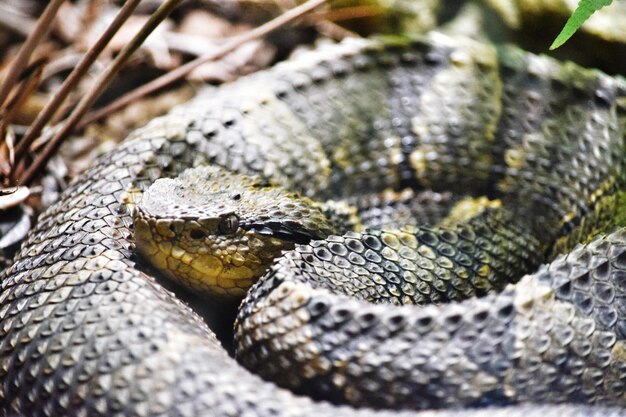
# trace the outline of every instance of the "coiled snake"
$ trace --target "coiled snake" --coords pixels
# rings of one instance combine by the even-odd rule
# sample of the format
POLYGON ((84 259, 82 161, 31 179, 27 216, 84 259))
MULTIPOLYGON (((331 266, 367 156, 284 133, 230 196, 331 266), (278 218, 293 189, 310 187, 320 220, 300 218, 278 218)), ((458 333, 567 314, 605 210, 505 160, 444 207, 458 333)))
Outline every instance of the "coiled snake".
MULTIPOLYGON (((404 187, 446 189, 490 197, 494 202, 465 221, 444 220, 439 226, 351 232, 296 246, 271 267, 244 300, 236 325, 237 359, 282 386, 323 399, 365 407, 401 409, 496 406, 489 416, 619 416, 626 402, 626 231, 617 229, 623 215, 625 82, 618 79, 508 47, 496 47, 433 33, 418 40, 345 42, 205 93, 187 105, 139 130, 82 176, 44 214, 3 279, 0 300, 0 409, 5 416, 216 416, 379 415, 458 416, 487 415, 482 409, 390 412, 340 406, 295 395, 248 372, 227 355, 201 319, 140 269, 133 245, 131 211, 145 189, 159 177, 173 177, 188 167, 211 165, 258 177, 311 197, 343 197, 360 192, 404 187), (555 254, 571 250, 577 242, 611 231, 508 286, 555 254), (363 299, 398 304, 453 301, 434 307, 370 305, 363 299)), ((223 268, 224 272, 263 256, 241 249, 239 237, 265 253, 285 239, 302 243, 332 233, 317 216, 306 230, 297 215, 283 220, 276 215, 313 211, 306 198, 284 203, 282 191, 264 195, 265 181, 255 179, 246 194, 227 194, 223 206, 203 209, 193 229, 167 219, 167 213, 154 223, 163 237, 186 231, 181 239, 204 239, 211 234, 234 239, 218 245, 196 270, 223 268), (256 217, 232 209, 260 212, 256 217)), ((143 251, 155 255, 154 261, 196 278, 185 257, 191 252, 164 238, 143 251)), ((156 205, 178 216, 187 212, 183 202, 150 191, 137 215, 137 234, 151 233, 145 215, 156 205)), ((220 169, 190 170, 185 187, 212 175, 228 179, 220 169)), ((236 275, 212 279, 210 287, 236 288, 236 275)), ((234 187, 248 181, 232 174, 234 187)), ((231 190, 217 185, 218 194, 231 190)))

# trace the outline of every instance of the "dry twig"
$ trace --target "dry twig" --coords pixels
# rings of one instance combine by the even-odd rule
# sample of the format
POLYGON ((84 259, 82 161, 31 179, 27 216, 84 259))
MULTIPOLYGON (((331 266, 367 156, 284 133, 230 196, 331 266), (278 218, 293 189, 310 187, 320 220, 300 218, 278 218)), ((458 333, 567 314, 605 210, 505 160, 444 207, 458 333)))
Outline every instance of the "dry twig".
MULTIPOLYGON (((144 85, 121 97, 109 105, 84 117, 85 113, 117 73, 128 58, 142 43, 152 30, 167 16, 181 0, 168 0, 154 13, 140 31, 100 76, 89 94, 83 97, 62 125, 48 142, 43 150, 30 167, 25 167, 23 157, 31 143, 41 132, 43 128, 65 98, 70 90, 88 66, 88 56, 93 53, 92 61, 99 51, 90 49, 78 68, 72 73, 29 129, 23 140, 18 146, 18 157, 22 162, 13 166, 13 176, 20 184, 29 185, 50 158, 58 149, 64 139, 74 131, 121 108, 145 95, 156 91, 171 83, 184 77, 200 65, 223 57, 249 41, 256 40, 300 18, 328 1, 329 0, 309 0, 301 5, 289 10, 272 20, 254 29, 232 38, 219 48, 184 65, 144 85)), ((110 31, 115 32, 114 28, 108 27, 106 36, 102 35, 98 42, 100 48, 106 44, 105 39, 110 31)), ((131 7, 128 1, 124 7, 131 7)), ((120 19, 121 11, 115 19, 120 19)))
MULTIPOLYGON (((63 125, 55 134, 41 153, 24 173, 21 177, 21 184, 28 185, 52 156, 58 149, 64 139, 72 132, 86 111, 100 95, 104 89, 116 75, 128 59, 141 45, 144 41, 160 22, 165 19, 180 2, 182 0, 166 0, 150 17, 146 23, 130 42, 122 50, 111 64, 100 76, 96 81, 94 86, 90 93, 83 97, 69 116, 63 125)), ((21 175, 19 171, 17 175, 21 175)))
POLYGON ((28 64, 28 62, 35 48, 47 34, 51 27, 54 18, 59 8, 64 0, 51 0, 41 16, 38 20, 34 30, 28 37, 21 47, 8 72, 0 84, 0 108, 5 101, 13 85, 15 84, 23 70, 28 64))
POLYGON ((124 5, 111 23, 91 48, 86 53, 81 61, 69 75, 58 90, 30 126, 26 133, 19 143, 15 150, 16 165, 25 155, 28 148, 31 144, 40 134, 45 125, 59 108, 76 84, 83 76, 122 25, 132 13, 141 0, 128 0, 124 5))
POLYGON ((219 59, 232 52, 240 46, 247 42, 261 38, 301 17, 327 2, 329 0, 308 0, 308 1, 286 12, 266 23, 245 33, 234 37, 219 48, 208 54, 195 59, 180 67, 124 95, 108 105, 94 112, 89 114, 78 124, 77 129, 81 129, 87 125, 108 115, 124 107, 130 103, 146 95, 154 92, 184 77, 199 66, 205 63, 219 59))

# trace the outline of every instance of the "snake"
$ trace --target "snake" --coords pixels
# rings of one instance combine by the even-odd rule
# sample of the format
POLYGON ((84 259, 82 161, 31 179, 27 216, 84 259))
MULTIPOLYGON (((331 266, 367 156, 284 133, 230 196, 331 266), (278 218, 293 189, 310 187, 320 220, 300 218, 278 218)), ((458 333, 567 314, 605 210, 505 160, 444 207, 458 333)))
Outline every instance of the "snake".
POLYGON ((137 130, 77 179, 40 218, 9 269, 3 272, 0 300, 0 414, 7 416, 370 416, 625 416, 626 393, 626 231, 623 227, 626 83, 623 79, 507 46, 497 46, 434 32, 418 38, 354 39, 315 50, 234 82, 201 91, 195 99, 137 130), (338 201, 355 195, 405 189, 435 193, 450 190, 469 197, 449 204, 434 224, 337 229, 352 224, 353 207, 338 201), (194 289, 243 300, 235 323, 235 355, 229 355, 204 320, 153 276, 154 268, 194 289), (456 209, 469 200, 469 214, 456 209))

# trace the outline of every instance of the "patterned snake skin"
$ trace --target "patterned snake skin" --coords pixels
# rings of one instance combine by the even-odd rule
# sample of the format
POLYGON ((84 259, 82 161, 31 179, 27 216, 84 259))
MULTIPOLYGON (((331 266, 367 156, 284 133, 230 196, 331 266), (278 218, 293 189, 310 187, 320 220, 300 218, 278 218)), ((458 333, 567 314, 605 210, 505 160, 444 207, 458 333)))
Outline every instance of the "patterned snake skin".
POLYGON ((10 269, 3 274, 0 307, 0 416, 394 416, 625 416, 626 396, 626 230, 613 228, 623 220, 625 82, 599 73, 509 48, 499 48, 434 34, 416 41, 352 41, 301 57, 240 81, 202 93, 194 101, 138 131, 79 178, 41 218, 10 269), (366 190, 409 187, 460 191, 501 201, 501 209, 488 210, 467 222, 392 231, 364 231, 299 245, 279 260, 253 288, 243 303, 236 325, 237 361, 297 395, 255 376, 228 356, 202 319, 144 272, 134 250, 130 212, 142 192, 159 177, 173 177, 187 168, 212 163, 237 172, 258 175, 310 197, 348 196, 366 190), (609 232, 513 283, 545 261, 596 235, 609 232), (368 304, 363 299, 400 304, 464 300, 424 307, 368 304), (493 405, 489 411, 472 408, 493 405), (447 407, 454 410, 421 410, 447 407))

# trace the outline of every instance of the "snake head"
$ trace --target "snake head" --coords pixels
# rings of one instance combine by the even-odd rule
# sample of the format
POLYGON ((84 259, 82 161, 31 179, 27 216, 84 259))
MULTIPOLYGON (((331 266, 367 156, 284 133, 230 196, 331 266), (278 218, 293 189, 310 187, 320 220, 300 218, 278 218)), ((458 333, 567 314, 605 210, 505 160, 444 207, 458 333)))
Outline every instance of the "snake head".
POLYGON ((215 166, 190 169, 174 179, 158 179, 145 193, 133 213, 136 246, 141 255, 168 277, 191 288, 205 293, 241 297, 256 279, 260 277, 283 251, 293 249, 297 243, 306 243, 315 239, 324 239, 333 232, 333 225, 312 201, 257 178, 234 173, 215 166))

